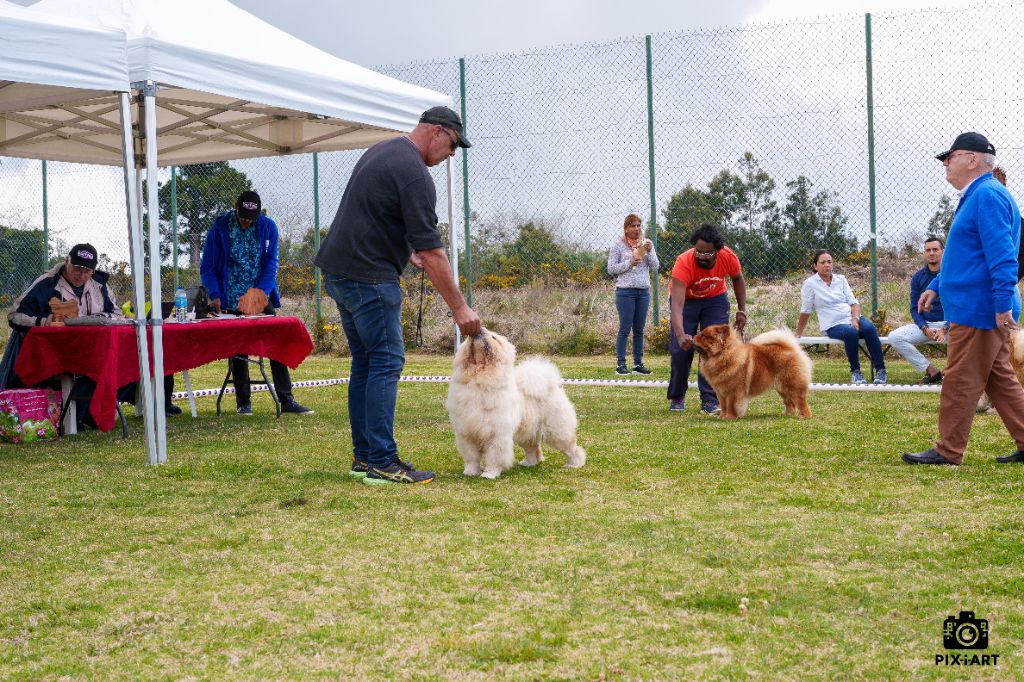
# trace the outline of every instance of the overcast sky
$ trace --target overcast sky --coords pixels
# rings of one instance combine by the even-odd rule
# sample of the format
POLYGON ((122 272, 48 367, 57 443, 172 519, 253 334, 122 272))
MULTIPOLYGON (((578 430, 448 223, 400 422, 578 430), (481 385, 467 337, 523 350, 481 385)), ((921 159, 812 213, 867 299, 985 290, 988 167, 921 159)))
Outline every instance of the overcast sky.
POLYGON ((713 2, 685 2, 681 0, 523 0, 479 0, 461 3, 439 4, 408 0, 389 0, 383 3, 324 0, 232 0, 235 4, 326 51, 365 66, 397 64, 411 61, 517 51, 538 47, 603 40, 632 35, 703 28, 714 28, 827 14, 899 11, 903 9, 963 6, 960 0, 836 0, 826 3, 819 0, 717 0, 713 2))
MULTIPOLYGON (((232 0, 234 4, 330 53, 365 66, 373 66, 502 52, 516 52, 531 48, 601 40, 668 31, 727 27, 812 16, 870 12, 898 12, 905 9, 964 6, 964 0, 772 0, 718 0, 711 2, 686 2, 682 0, 541 0, 484 0, 445 4, 408 0, 386 0, 382 3, 345 0, 232 0)), ((31 5, 35 0, 14 0, 20 4, 31 5)))
POLYGON ((339 2, 335 0, 299 0, 293 3, 276 0, 233 0, 235 4, 337 56, 368 66, 500 52, 514 52, 530 48, 608 39, 632 35, 703 28, 715 28, 822 14, 855 13, 964 5, 956 0, 837 0, 826 3, 816 0, 718 0, 714 2, 684 2, 680 0, 635 0, 629 3, 618 0, 490 0, 444 5, 407 0, 391 0, 385 3, 339 2), (301 7, 309 7, 309 12, 296 11, 301 7))
MULTIPOLYGON (((520 53, 536 48, 607 41, 645 34, 739 27, 747 25, 812 19, 823 14, 852 16, 868 12, 891 14, 925 8, 963 7, 973 4, 962 0, 836 0, 826 3, 815 0, 719 0, 715 2, 684 2, 680 0, 635 0, 631 3, 606 0, 518 0, 513 3, 489 0, 447 5, 395 0, 380 4, 342 0, 231 0, 234 4, 332 54, 368 67, 506 53, 520 53)), ((119 204, 120 176, 111 171, 99 182, 96 170, 63 163, 49 179, 51 231, 67 230, 60 236, 71 243, 80 236, 71 234, 76 224, 96 222, 61 219, 60 209, 72 205, 81 213, 82 203, 65 200, 84 182, 88 170, 90 200, 97 212, 119 204)), ((39 176, 37 165, 5 163, 3 180, 16 196, 3 195, 0 217, 12 224, 39 225, 39 194, 33 187, 39 176)), ((662 187, 671 190, 690 178, 670 169, 662 177, 662 187)), ((860 57, 850 61, 859 70, 847 87, 860 88, 860 57)), ((486 206, 486 193, 478 190, 475 201, 486 206)), ((578 200, 590 204, 594 198, 582 191, 578 200)), ((100 246, 113 252, 121 247, 113 244, 100 246)), ((957 131, 942 129, 943 140, 957 131)), ((321 200, 333 205, 338 199, 332 196, 321 200)), ((245 39, 225 33, 227 41, 245 39)), ((14 0, 30 6, 35 0, 14 0)), ((529 186, 522 178, 516 183, 529 186)))

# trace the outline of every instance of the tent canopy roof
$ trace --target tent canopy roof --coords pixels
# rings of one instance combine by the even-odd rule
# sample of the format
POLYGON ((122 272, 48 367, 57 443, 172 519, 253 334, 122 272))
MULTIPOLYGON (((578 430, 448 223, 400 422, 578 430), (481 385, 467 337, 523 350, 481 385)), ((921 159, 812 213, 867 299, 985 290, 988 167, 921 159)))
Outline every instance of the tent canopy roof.
MULTIPOLYGON (((125 56, 130 82, 154 81, 157 85, 157 132, 159 165, 166 166, 254 157, 363 148, 413 128, 421 112, 431 107, 451 103, 447 95, 396 80, 337 58, 307 44, 224 0, 43 0, 27 10, 123 29, 125 56)), ((30 104, 17 112, 0 111, 0 154, 104 164, 121 164, 116 96, 108 95, 84 99, 71 109, 30 104), (51 129, 46 138, 33 134, 33 125, 51 129)), ((49 53, 56 59, 69 59, 67 46, 48 41, 49 53)), ((135 150, 142 164, 141 146, 135 150)))
POLYGON ((130 89, 126 58, 126 34, 121 30, 67 17, 51 16, 0 0, 0 155, 14 155, 35 158, 52 158, 48 152, 56 147, 64 148, 72 155, 111 154, 117 163, 120 158, 120 144, 115 133, 112 137, 113 150, 98 149, 78 137, 83 127, 92 127, 91 116, 108 114, 113 122, 117 117, 117 100, 111 93, 130 89), (104 105, 93 105, 96 100, 105 101, 104 105))

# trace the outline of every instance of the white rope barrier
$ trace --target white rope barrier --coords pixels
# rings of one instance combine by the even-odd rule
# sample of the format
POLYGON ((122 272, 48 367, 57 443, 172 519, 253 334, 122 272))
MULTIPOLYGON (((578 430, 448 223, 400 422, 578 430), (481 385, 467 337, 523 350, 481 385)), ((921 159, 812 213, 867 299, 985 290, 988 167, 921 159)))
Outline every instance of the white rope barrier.
MULTIPOLYGON (((842 391, 876 393, 941 393, 941 386, 935 385, 872 384, 862 385, 827 383, 811 383, 809 389, 819 391, 842 391)), ((563 379, 563 384, 597 386, 619 386, 643 388, 667 388, 668 381, 658 380, 607 379, 563 379)), ((293 388, 323 387, 349 383, 349 378, 326 379, 293 382, 293 388)), ((450 383, 451 376, 428 376, 401 376, 399 381, 406 383, 450 383)), ((220 388, 193 390, 193 397, 201 397, 218 396, 220 388)), ((261 384, 251 385, 252 392, 268 391, 267 386, 261 384)), ((188 397, 188 392, 177 392, 173 394, 173 399, 183 399, 188 397)), ((234 394, 234 387, 229 385, 224 390, 224 394, 234 394)), ((697 388, 697 383, 692 381, 687 384, 691 388, 697 388)))

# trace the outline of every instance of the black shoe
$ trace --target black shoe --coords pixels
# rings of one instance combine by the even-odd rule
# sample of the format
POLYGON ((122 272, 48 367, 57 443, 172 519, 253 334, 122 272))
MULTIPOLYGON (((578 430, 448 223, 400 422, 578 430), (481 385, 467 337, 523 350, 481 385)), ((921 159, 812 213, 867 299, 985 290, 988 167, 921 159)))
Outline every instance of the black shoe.
POLYGON ((902 456, 903 461, 909 464, 951 465, 955 465, 940 454, 933 448, 917 453, 904 453, 902 456))
POLYGON ((371 467, 363 481, 366 485, 376 485, 390 483, 424 484, 433 481, 435 477, 434 472, 417 470, 403 462, 397 459, 386 467, 371 467))
POLYGON ((167 416, 176 416, 182 414, 182 409, 176 405, 172 403, 165 403, 165 412, 167 416))
POLYGON ((648 368, 642 363, 635 364, 632 371, 635 373, 645 375, 649 375, 653 372, 648 368))
POLYGON ((621 363, 617 365, 616 374, 621 375, 626 375, 631 374, 627 367, 625 363, 621 363))
POLYGON ((365 478, 370 468, 368 462, 353 455, 353 459, 351 468, 349 472, 349 475, 356 478, 365 478))
POLYGON ((251 404, 237 406, 236 410, 239 415, 248 416, 252 416, 253 414, 251 404))
POLYGON ((82 415, 80 411, 81 415, 77 422, 77 430, 80 432, 87 430, 98 430, 99 428, 93 417, 90 413, 86 412, 82 415))
POLYGON ((310 415, 315 414, 313 410, 298 403, 293 399, 282 401, 281 410, 284 413, 288 413, 304 415, 310 415))
POLYGON ((1018 450, 1013 453, 1009 455, 995 458, 998 463, 1024 463, 1024 451, 1018 450))
POLYGON ((934 374, 930 375, 926 374, 918 383, 922 385, 928 385, 941 383, 944 377, 942 372, 939 371, 934 374))

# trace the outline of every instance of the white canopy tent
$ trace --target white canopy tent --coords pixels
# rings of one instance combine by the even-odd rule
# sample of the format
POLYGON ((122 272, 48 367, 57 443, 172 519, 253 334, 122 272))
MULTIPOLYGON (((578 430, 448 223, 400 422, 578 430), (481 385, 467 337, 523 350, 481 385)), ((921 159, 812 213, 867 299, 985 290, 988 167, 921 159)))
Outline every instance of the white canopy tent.
MULTIPOLYGON (((364 148, 412 129, 425 109, 451 103, 448 96, 373 72, 320 51, 223 0, 180 0, 172 4, 155 0, 42 0, 29 9, 124 29, 127 67, 131 85, 139 94, 133 114, 137 188, 141 188, 141 168, 145 165, 148 182, 148 215, 157 216, 157 167, 255 157, 364 148)), ((109 111, 88 116, 35 109, 31 114, 50 136, 72 139, 77 146, 94 149, 90 157, 77 152, 47 157, 101 164, 120 164, 124 160, 110 152, 117 126, 109 111)), ((147 404, 154 412, 156 448, 150 451, 151 464, 167 460, 163 394, 148 381, 147 404)), ((154 305, 150 323, 153 328, 153 377, 161 377, 163 369, 160 305, 154 305)), ((8 145, 0 133, 0 155, 23 156, 33 138, 28 131, 17 131, 21 139, 8 145)), ((160 262, 151 262, 151 300, 160 301, 160 262)), ((159 230, 150 230, 150 253, 159 253, 159 230)), ((136 214, 129 227, 141 241, 141 224, 136 214)), ((67 50, 59 44, 52 44, 55 54, 67 50)), ((10 115, 8 119, 7 140, 11 137, 10 115)))
MULTIPOLYGON (((134 164, 131 131, 130 85, 126 59, 126 35, 123 31, 82 20, 48 15, 0 0, 0 131, 0 154, 48 160, 87 161, 99 153, 118 159, 124 170, 126 209, 129 227, 137 222, 134 180, 129 175, 134 164)), ((142 311, 144 298, 142 244, 129 233, 131 243, 130 260, 133 273, 137 273, 134 290, 136 309, 142 311)), ((136 331, 140 368, 145 384, 149 365, 148 343, 142 317, 137 316, 136 331)), ((152 420, 147 418, 147 444, 151 457, 157 450, 152 420)))

